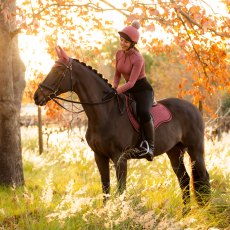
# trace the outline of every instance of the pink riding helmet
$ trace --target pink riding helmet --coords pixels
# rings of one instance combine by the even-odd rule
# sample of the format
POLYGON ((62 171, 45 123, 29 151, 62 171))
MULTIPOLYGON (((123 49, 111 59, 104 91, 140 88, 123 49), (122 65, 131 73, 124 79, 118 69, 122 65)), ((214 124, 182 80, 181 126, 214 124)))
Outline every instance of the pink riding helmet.
POLYGON ((124 28, 120 31, 117 33, 119 33, 121 37, 122 37, 125 33, 126 37, 124 37, 126 40, 127 36, 128 36, 129 39, 128 40, 131 42, 137 43, 140 37, 140 34, 138 30, 140 27, 140 25, 138 21, 133 21, 131 26, 128 26, 124 28))

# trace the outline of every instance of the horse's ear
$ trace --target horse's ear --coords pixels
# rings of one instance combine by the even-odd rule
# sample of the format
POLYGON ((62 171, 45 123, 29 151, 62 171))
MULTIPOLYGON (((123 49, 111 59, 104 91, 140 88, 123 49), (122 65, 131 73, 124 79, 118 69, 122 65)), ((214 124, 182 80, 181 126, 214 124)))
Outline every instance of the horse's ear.
POLYGON ((55 49, 59 59, 60 57, 61 59, 61 54, 59 49, 60 47, 61 46, 56 46, 55 49))
POLYGON ((69 57, 65 51, 59 46, 58 46, 60 53, 61 58, 67 61, 68 62, 69 61, 69 57))

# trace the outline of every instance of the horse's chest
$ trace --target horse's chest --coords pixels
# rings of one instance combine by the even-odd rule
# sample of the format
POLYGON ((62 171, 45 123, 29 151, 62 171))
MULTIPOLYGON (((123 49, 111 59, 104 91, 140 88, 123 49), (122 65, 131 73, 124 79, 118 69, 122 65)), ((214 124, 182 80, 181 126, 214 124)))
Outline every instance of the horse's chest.
POLYGON ((103 126, 103 128, 98 128, 92 127, 94 128, 88 128, 86 135, 86 139, 88 143, 88 144, 94 152, 106 155, 111 154, 109 155, 122 151, 128 147, 133 146, 137 143, 138 137, 138 135, 134 134, 133 131, 127 130, 120 127, 118 128, 112 127, 108 128, 108 126, 103 126))
POLYGON ((86 139, 88 143, 88 144, 93 151, 97 153, 108 153, 108 152, 111 148, 111 139, 108 135, 104 134, 105 135, 100 135, 96 132, 97 133, 88 133, 90 134, 86 135, 86 139))

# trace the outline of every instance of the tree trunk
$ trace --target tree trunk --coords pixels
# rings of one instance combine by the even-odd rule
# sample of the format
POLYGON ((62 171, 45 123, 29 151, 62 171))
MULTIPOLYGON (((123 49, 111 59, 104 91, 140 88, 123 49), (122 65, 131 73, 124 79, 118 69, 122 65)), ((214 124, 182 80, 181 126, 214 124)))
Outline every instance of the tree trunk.
MULTIPOLYGON (((11 37, 12 25, 11 23, 5 21, 3 16, 0 11, 0 185, 14 185, 18 186, 24 184, 21 149, 20 124, 20 112, 22 96, 25 86, 25 82, 24 78, 25 68, 20 58, 19 54, 17 36, 11 37)), ((13 1, 10 7, 15 8, 15 1, 13 1)))

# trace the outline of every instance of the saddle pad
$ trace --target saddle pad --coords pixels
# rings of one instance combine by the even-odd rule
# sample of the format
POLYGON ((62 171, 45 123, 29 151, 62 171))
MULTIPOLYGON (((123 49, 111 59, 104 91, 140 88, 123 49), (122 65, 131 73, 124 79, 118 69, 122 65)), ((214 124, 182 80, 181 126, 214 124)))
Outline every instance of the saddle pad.
MULTIPOLYGON (((159 103, 156 104, 158 105, 154 105, 151 109, 151 113, 154 119, 154 125, 155 129, 161 125, 163 123, 169 122, 172 118, 172 115, 170 111, 163 105, 159 103)), ((140 130, 140 125, 139 123, 134 116, 130 107, 129 102, 128 104, 128 100, 126 97, 126 107, 128 116, 131 123, 136 131, 139 132, 140 130)))

